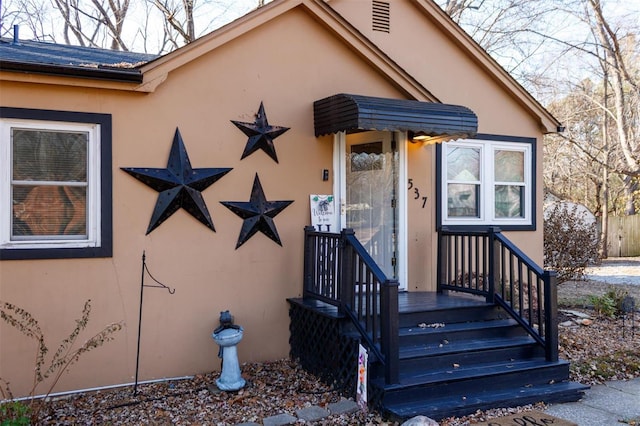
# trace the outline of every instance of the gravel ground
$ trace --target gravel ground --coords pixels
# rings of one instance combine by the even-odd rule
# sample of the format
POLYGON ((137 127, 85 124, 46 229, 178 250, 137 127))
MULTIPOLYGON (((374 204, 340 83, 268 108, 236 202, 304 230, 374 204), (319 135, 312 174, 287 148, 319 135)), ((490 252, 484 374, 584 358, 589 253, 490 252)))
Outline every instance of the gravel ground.
POLYGON ((606 293, 609 289, 614 288, 626 292, 636 300, 636 305, 640 308, 640 257, 629 257, 627 258, 611 258, 603 260, 601 265, 587 268, 585 271, 585 281, 570 281, 563 283, 558 286, 558 300, 561 305, 578 306, 589 306, 589 296, 593 295, 600 296, 606 293))
MULTIPOLYGON (((120 425, 140 424, 167 425, 233 425, 245 422, 260 422, 263 418, 282 413, 294 414, 296 410, 312 405, 325 406, 341 399, 339 392, 324 385, 303 370, 292 360, 280 360, 269 363, 243 365, 241 370, 248 386, 238 393, 210 392, 208 388, 218 376, 217 372, 201 375, 190 379, 140 385, 136 397, 132 395, 131 387, 74 395, 49 401, 42 406, 39 424, 72 425, 95 425, 99 424, 120 425)), ((597 269, 588 269, 587 281, 569 282, 559 285, 559 300, 573 310, 590 316, 590 325, 579 325, 584 319, 571 313, 560 312, 560 320, 566 325, 559 327, 561 357, 570 360, 572 380, 593 384, 611 380, 640 377, 640 329, 632 330, 632 321, 597 317, 593 311, 582 307, 592 294, 603 295, 612 285, 626 290, 640 302, 640 258, 622 260, 616 259, 606 261, 597 269)), ((308 425, 393 425, 375 413, 359 413, 330 417, 308 425)), ((479 412, 471 416, 443 420, 440 424, 448 426, 469 425, 492 418, 544 407, 540 404, 534 406, 517 407, 479 412)), ((640 322, 640 314, 636 314, 635 320, 640 322)))
POLYGON ((640 257, 623 257, 619 258, 611 258, 603 260, 600 265, 588 268, 585 271, 588 280, 609 284, 619 284, 636 286, 640 287, 640 257))

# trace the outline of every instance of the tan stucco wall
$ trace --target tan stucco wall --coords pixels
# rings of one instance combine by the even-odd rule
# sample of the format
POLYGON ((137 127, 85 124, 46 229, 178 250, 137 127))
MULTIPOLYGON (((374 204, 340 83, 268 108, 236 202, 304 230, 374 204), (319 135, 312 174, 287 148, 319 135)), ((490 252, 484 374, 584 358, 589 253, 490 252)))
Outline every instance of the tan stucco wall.
MULTIPOLYGON (((301 12, 294 11, 204 57, 177 69, 154 93, 145 94, 3 82, 1 89, 3 106, 108 113, 113 115, 113 188, 114 258, 0 262, 0 297, 26 308, 40 320, 51 347, 70 331, 85 299, 93 299, 92 329, 110 322, 125 321, 126 329, 112 342, 81 360, 61 382, 56 391, 133 381, 142 252, 146 250, 147 264, 155 277, 177 290, 174 296, 157 289, 145 289, 144 311, 141 346, 140 379, 177 376, 218 369, 217 348, 210 336, 221 310, 229 309, 246 332, 238 350, 242 361, 277 359, 288 354, 288 308, 285 298, 301 295, 303 227, 309 223, 309 193, 332 193, 332 182, 322 182, 322 169, 332 169, 332 145, 330 140, 314 138, 312 101, 340 92, 353 92, 390 97, 400 96, 383 78, 301 12), (181 209, 148 236, 144 236, 158 193, 118 169, 122 167, 165 167, 175 128, 179 127, 193 167, 233 167, 231 172, 202 192, 218 232, 213 233, 181 209), (283 248, 259 233, 235 251, 242 220, 218 201, 247 201, 257 172, 268 200, 295 200, 275 218, 283 248), (292 128, 275 140, 279 165, 260 150, 240 161, 247 139, 229 120, 252 122, 262 100, 270 123, 292 128), (282 33, 291 33, 297 36, 282 38, 282 33)), ((1 324, 0 377, 10 379, 16 395, 26 392, 34 346, 1 324)))
MULTIPOLYGON (((288 354, 288 308, 285 298, 301 295, 303 227, 309 223, 308 195, 332 193, 332 181, 322 182, 321 169, 332 169, 332 137, 314 138, 312 101, 341 92, 396 98, 404 97, 396 87, 300 9, 296 9, 173 71, 153 94, 29 83, 0 82, 2 106, 104 113, 113 116, 113 195, 114 253, 111 259, 0 261, 0 298, 26 308, 40 321, 52 352, 72 328, 86 298, 94 301, 89 331, 93 333, 109 322, 122 321, 127 325, 114 341, 81 359, 61 381, 56 391, 131 382, 134 378, 142 251, 146 251, 148 266, 155 277, 177 290, 173 296, 160 289, 145 289, 140 362, 140 380, 186 375, 218 369, 217 348, 210 336, 221 310, 229 309, 246 332, 238 350, 242 362, 282 358, 288 354), (218 232, 213 233, 181 209, 148 236, 144 236, 158 193, 118 169, 122 167, 165 167, 175 128, 179 127, 193 167, 233 167, 231 172, 202 192, 218 232), (295 200, 274 219, 284 247, 258 233, 236 251, 235 247, 242 220, 218 202, 223 201, 248 201, 255 173, 258 173, 268 200, 295 200), (292 128, 274 141, 280 164, 259 151, 240 161, 247 139, 229 120, 252 122, 262 100, 270 123, 292 128)), ((522 136, 538 136, 536 124, 489 80, 473 70, 471 62, 442 48, 446 67, 423 72, 434 60, 405 67, 418 73, 422 82, 445 102, 469 105, 479 115, 481 131, 522 136), (458 77, 475 85, 461 84, 458 77)), ((426 208, 408 196, 409 291, 434 289, 435 228, 434 147, 408 144, 408 175, 428 198, 426 208)), ((10 380, 15 394, 28 392, 35 345, 2 323, 0 327, 0 377, 10 380)), ((541 232, 513 236, 516 243, 526 242, 534 259, 541 244, 541 232)), ((433 49, 442 41, 426 30, 425 37, 434 37, 433 49)))

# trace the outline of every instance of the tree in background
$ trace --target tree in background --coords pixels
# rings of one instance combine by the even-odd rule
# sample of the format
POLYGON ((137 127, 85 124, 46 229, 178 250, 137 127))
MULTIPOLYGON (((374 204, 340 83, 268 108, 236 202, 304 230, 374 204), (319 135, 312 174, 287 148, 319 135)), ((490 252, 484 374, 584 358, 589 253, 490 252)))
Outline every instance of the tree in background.
POLYGON ((640 207, 640 49, 638 43, 638 9, 628 16, 614 13, 621 2, 594 0, 549 0, 538 2, 518 0, 439 0, 440 6, 550 110, 566 127, 566 131, 557 135, 548 135, 545 140, 544 184, 548 191, 562 198, 585 204, 603 220, 601 255, 606 257, 606 220, 609 214, 635 214, 640 207))
POLYGON ((134 50, 160 54, 169 52, 194 40, 198 37, 251 10, 264 5, 264 0, 49 0, 0 0, 1 36, 10 36, 15 24, 26 27, 29 39, 119 50, 134 50))

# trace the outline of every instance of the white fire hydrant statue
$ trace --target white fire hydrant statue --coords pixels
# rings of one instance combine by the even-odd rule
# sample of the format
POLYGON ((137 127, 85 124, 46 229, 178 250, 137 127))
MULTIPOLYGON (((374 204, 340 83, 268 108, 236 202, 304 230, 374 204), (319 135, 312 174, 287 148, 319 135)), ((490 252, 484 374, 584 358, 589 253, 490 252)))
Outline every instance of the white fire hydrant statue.
POLYGON ((246 382, 241 375, 237 352, 237 344, 243 339, 243 327, 233 324, 233 318, 228 310, 220 313, 220 326, 213 331, 212 338, 220 346, 219 357, 222 358, 222 369, 220 377, 216 380, 216 384, 219 389, 225 391, 237 391, 244 387, 246 382))

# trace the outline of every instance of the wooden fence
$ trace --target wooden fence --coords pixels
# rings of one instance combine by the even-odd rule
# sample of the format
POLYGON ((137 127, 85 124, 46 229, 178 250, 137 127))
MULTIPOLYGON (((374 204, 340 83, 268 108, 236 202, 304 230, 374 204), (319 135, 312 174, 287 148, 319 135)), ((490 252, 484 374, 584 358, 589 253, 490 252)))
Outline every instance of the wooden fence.
POLYGON ((632 216, 609 217, 608 226, 608 243, 609 247, 608 254, 611 257, 623 257, 640 256, 640 213, 632 216))

